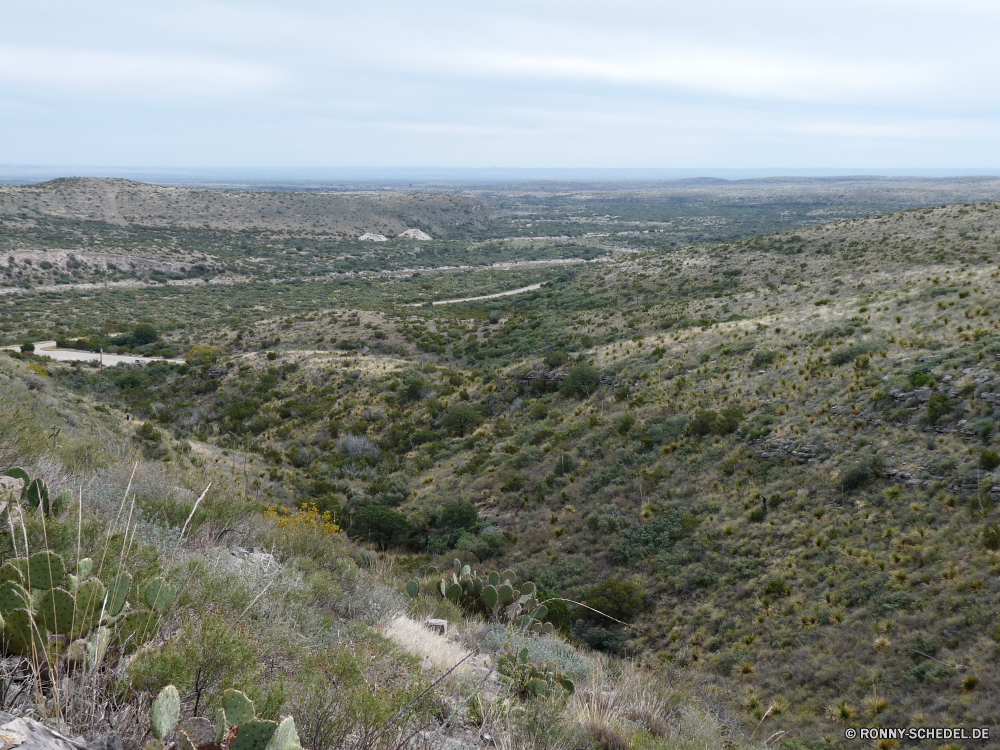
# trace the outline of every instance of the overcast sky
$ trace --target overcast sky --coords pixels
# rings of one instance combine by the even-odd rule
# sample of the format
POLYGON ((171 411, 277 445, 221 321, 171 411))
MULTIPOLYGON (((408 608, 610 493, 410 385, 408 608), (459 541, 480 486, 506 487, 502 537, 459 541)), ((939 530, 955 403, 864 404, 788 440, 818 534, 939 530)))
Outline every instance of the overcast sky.
POLYGON ((176 0, 170 2, 35 0, 4 3, 0 28, 0 164, 45 164, 237 167, 347 166, 674 167, 1000 168, 1000 100, 998 94, 1000 3, 968 0, 843 0, 825 2, 764 0, 505 2, 418 0, 219 2, 176 0))

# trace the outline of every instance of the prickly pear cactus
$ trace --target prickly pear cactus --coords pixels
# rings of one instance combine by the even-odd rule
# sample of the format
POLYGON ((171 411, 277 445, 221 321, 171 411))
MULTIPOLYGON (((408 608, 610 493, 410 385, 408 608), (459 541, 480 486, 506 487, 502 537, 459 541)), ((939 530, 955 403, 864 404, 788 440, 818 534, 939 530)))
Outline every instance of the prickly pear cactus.
POLYGON ((419 582, 416 580, 409 580, 406 585, 406 591, 408 595, 412 599, 418 598, 419 590, 419 582))
POLYGON ((177 591, 175 587, 169 585, 161 576, 152 580, 147 586, 144 592, 144 598, 147 605, 153 610, 162 614, 169 608, 176 596, 177 591))
POLYGON ((93 571, 93 560, 80 560, 73 575, 67 576, 66 566, 59 555, 50 551, 41 551, 28 558, 17 558, 0 567, 0 647, 8 653, 27 655, 47 661, 59 655, 68 663, 97 665, 112 649, 129 654, 157 633, 160 617, 176 597, 176 590, 161 578, 155 579, 145 588, 144 597, 155 609, 134 609, 123 615, 132 581, 130 574, 122 573, 110 581, 110 590, 97 578, 85 578, 93 571))
POLYGON ((37 552, 29 558, 27 564, 27 586, 33 590, 42 590, 51 589, 61 585, 65 579, 66 571, 62 558, 56 553, 49 551, 37 552))
POLYGON ((180 698, 176 687, 171 684, 163 688, 157 698, 153 703, 150 716, 152 732, 156 739, 162 740, 173 731, 177 724, 180 714, 180 698))
POLYGON ((231 726, 244 723, 254 718, 255 714, 255 709, 253 703, 245 694, 240 691, 231 689, 226 691, 222 700, 222 705, 225 715, 226 722, 231 726))
POLYGON ((260 720, 255 719, 239 725, 231 750, 266 750, 279 725, 272 721, 260 720))
POLYGON ((76 604, 73 595, 61 588, 54 588, 44 592, 39 603, 38 612, 45 629, 52 633, 63 634, 70 634, 73 629, 76 604))
POLYGON ((60 512, 62 507, 72 501, 72 494, 71 490, 65 490, 54 499, 50 499, 49 489, 45 481, 39 478, 32 480, 24 469, 16 467, 6 471, 3 475, 21 479, 23 483, 20 499, 25 502, 34 510, 39 510, 46 515, 55 516, 60 512))

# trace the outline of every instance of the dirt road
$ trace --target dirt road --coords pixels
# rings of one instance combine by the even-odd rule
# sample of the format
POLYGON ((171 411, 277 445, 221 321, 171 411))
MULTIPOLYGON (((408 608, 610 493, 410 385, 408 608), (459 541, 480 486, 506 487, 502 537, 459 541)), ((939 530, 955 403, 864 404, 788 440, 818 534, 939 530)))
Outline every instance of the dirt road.
MULTIPOLYGON (((164 361, 177 364, 183 364, 185 360, 177 359, 167 359, 156 357, 145 357, 133 355, 119 355, 107 353, 102 354, 76 350, 57 349, 55 341, 34 342, 34 354, 41 355, 60 361, 100 361, 106 366, 113 366, 120 363, 137 364, 143 364, 158 361, 164 361)), ((10 350, 20 350, 20 345, 13 345, 2 348, 10 350)))

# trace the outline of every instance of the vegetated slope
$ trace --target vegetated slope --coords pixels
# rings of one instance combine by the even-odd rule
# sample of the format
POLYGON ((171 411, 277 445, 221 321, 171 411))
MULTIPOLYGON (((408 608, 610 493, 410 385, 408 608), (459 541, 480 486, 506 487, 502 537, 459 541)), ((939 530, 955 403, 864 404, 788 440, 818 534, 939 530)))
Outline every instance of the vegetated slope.
POLYGON ((392 236, 414 226, 439 235, 459 229, 480 228, 489 223, 489 211, 477 199, 441 194, 408 194, 374 195, 227 191, 161 187, 122 179, 63 178, 35 185, 0 187, 0 220, 7 222, 29 222, 39 217, 101 222, 123 226, 199 228, 230 230, 249 229, 336 234, 353 237, 365 232, 377 232, 392 236))
MULTIPOLYGON (((245 461, 190 460, 185 446, 164 436, 151 423, 126 422, 104 406, 68 393, 50 378, 44 360, 1 356, 0 364, 0 467, 47 483, 53 493, 73 487, 61 513, 44 516, 16 494, 7 493, 12 476, 4 476, 3 499, 21 528, 0 538, 0 554, 6 562, 50 551, 46 571, 60 581, 67 570, 89 570, 87 583, 68 577, 62 600, 122 579, 127 570, 129 611, 106 626, 117 635, 132 620, 148 616, 143 599, 159 614, 122 643, 97 631, 105 648, 87 652, 87 670, 57 654, 67 645, 41 607, 36 611, 37 653, 18 654, 10 625, 18 610, 9 614, 1 646, 8 666, 4 712, 35 718, 64 733, 136 750, 149 738, 151 700, 168 684, 175 686, 187 729, 216 715, 226 691, 240 689, 253 700, 257 719, 278 720, 292 716, 303 747, 348 750, 408 746, 416 734, 421 747, 473 750, 487 743, 522 750, 549 750, 554 747, 640 747, 648 750, 758 748, 715 705, 678 679, 652 673, 637 664, 575 648, 557 635, 536 634, 466 613, 449 601, 428 595, 412 599, 404 593, 414 571, 397 567, 395 555, 364 550, 347 540, 332 520, 314 508, 285 512, 256 501, 248 487, 245 461), (447 635, 434 633, 422 623, 428 616, 447 620, 447 635), (153 604, 146 586, 157 585, 153 604)), ((98 621, 65 624, 85 639, 98 621)))
POLYGON ((477 305, 403 310, 383 303, 383 317, 312 313, 288 318, 277 342, 270 327, 247 326, 209 361, 178 369, 139 370, 139 382, 116 373, 66 375, 67 381, 136 410, 178 435, 253 453, 261 497, 291 487, 291 503, 307 498, 344 519, 353 534, 417 553, 515 569, 551 593, 589 602, 638 628, 630 632, 579 610, 556 619, 576 640, 615 652, 633 648, 700 675, 752 725, 767 715, 768 732, 788 731, 787 748, 842 742, 844 725, 996 724, 1000 547, 995 407, 1000 390, 996 203, 911 211, 701 249, 637 254, 555 278, 538 292, 477 305), (338 354, 301 351, 314 334, 347 342, 338 354))

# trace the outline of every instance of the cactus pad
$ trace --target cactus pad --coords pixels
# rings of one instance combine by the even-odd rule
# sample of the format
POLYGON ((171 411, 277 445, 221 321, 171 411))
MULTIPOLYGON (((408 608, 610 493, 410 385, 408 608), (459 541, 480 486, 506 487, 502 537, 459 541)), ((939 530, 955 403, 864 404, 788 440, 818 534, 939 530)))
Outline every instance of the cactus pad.
POLYGON ((253 703, 245 694, 238 690, 230 689, 225 692, 222 699, 222 706, 224 710, 226 720, 229 725, 240 725, 250 721, 255 717, 255 708, 253 703))
POLYGON ((90 558, 84 558, 79 560, 77 566, 77 575, 82 581, 89 577, 93 567, 93 560, 90 558))
POLYGON ((28 484, 23 496, 31 506, 32 508, 37 509, 41 506, 43 507, 43 512, 47 512, 49 501, 49 496, 47 484, 42 479, 35 479, 28 484))
POLYGON ((498 590, 491 585, 484 588, 481 595, 481 599, 484 605, 489 609, 493 609, 496 605, 498 601, 498 590))
POLYGON ((131 611, 117 622, 117 630, 116 639, 118 644, 127 652, 132 652, 155 634, 157 629, 158 616, 156 612, 148 610, 131 611))
POLYGON ((103 659, 112 640, 112 634, 109 628, 102 626, 94 631, 87 643, 87 659, 89 664, 94 665, 98 665, 103 659))
POLYGON ((175 587, 169 585, 161 576, 152 580, 147 586, 144 591, 144 598, 147 605, 158 613, 163 614, 169 607, 176 596, 177 591, 175 587))
POLYGON ((108 617, 115 617, 121 612, 125 605, 129 590, 131 586, 131 575, 127 573, 123 573, 111 581, 108 588, 107 599, 107 603, 105 606, 105 615, 108 617))
POLYGON ((495 570, 489 574, 488 580, 489 578, 489 585, 493 586, 495 587, 499 585, 500 581, 500 575, 495 570))
POLYGON ((9 651, 23 655, 30 653, 33 640, 37 650, 41 649, 42 645, 35 629, 32 624, 31 614, 25 609, 16 609, 5 617, 2 637, 9 651))
POLYGON ((72 594, 60 588, 55 588, 44 592, 38 607, 38 614, 45 628, 51 633, 68 634, 73 630, 76 602, 72 594))
POLYGON ((291 716, 282 720, 267 746, 266 750, 301 750, 301 746, 294 722, 291 716))
POLYGON ((0 567, 0 585, 9 581, 19 584, 23 584, 23 576, 19 568, 15 565, 11 563, 7 563, 0 567))
POLYGON ((27 609, 30 605, 30 598, 25 589, 16 583, 12 582, 8 582, 0 585, 0 616, 6 617, 12 612, 17 609, 27 609))
POLYGON ((106 590, 103 584, 96 578, 91 578, 78 585, 75 591, 76 605, 76 618, 74 626, 74 634, 81 634, 87 631, 99 621, 106 594, 106 590))
POLYGON ((516 579, 516 576, 513 570, 508 569, 503 571, 500 575, 501 581, 508 583, 513 584, 516 579))
POLYGON ((51 551, 44 551, 33 554, 28 560, 27 578, 30 589, 49 589, 57 587, 65 580, 66 570, 61 556, 51 551))
POLYGON ((419 591, 419 582, 415 579, 407 582, 406 587, 406 592, 411 599, 417 598, 419 591))
POLYGON ((216 744, 221 744, 223 741, 229 729, 229 725, 226 719, 225 709, 219 708, 216 710, 214 723, 215 731, 215 740, 216 744))
POLYGON ((548 612, 548 608, 544 605, 538 605, 531 613, 532 617, 538 620, 542 620, 547 616, 548 612))
POLYGON ((454 571, 456 576, 460 574, 461 570, 462 563, 458 558, 454 558, 454 571))
POLYGON ((177 730, 177 739, 176 746, 177 750, 196 750, 194 742, 192 740, 184 730, 177 730))
POLYGON ((272 721, 253 720, 239 725, 232 750, 265 750, 276 732, 278 725, 272 721))
POLYGON ((152 705, 150 718, 153 736, 162 741, 176 727, 180 714, 180 699, 179 694, 175 686, 171 684, 163 688, 152 705))
POLYGON ((498 597, 500 602, 504 607, 514 602, 514 589, 508 584, 504 584, 497 589, 498 597))
POLYGON ((447 595, 447 587, 446 583, 443 579, 439 580, 436 586, 438 591, 443 598, 447 595))
POLYGON ((535 594, 535 587, 533 583, 529 582, 525 582, 525 583, 521 585, 520 590, 521 595, 531 596, 535 594))
POLYGON ((143 746, 143 750, 164 750, 165 748, 164 743, 160 740, 154 738, 147 741, 143 746))
POLYGON ((543 634, 550 634, 554 631, 554 627, 551 622, 547 622, 543 624, 541 632, 543 634))
POLYGON ((457 583, 453 583, 448 587, 447 592, 447 597, 456 603, 460 599, 463 594, 463 590, 461 586, 457 583))
POLYGON ((530 680, 527 687, 529 692, 536 696, 543 697, 547 696, 549 692, 549 685, 545 680, 536 678, 530 680))

